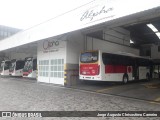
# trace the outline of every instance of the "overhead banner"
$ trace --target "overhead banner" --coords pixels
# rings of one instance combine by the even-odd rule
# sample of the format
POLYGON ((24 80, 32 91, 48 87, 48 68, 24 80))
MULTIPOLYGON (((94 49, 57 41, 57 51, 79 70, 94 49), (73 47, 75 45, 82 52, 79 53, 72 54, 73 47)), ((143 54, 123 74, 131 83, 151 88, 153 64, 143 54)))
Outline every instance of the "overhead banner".
POLYGON ((154 8, 156 8, 160 6, 160 1, 158 0, 93 0, 93 1, 85 5, 64 14, 56 17, 46 22, 33 27, 24 31, 20 32, 13 36, 5 39, 5 40, 0 41, 0 51, 14 47, 22 45, 36 41, 55 36, 69 32, 88 27, 119 18, 133 14, 147 10, 154 8))

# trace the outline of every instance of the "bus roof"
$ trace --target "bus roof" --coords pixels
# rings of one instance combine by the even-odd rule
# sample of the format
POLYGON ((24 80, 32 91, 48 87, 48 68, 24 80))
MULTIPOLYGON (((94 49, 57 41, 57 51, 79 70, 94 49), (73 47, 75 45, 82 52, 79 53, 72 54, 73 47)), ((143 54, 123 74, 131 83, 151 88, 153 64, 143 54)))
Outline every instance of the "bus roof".
POLYGON ((101 51, 103 53, 113 54, 117 55, 121 55, 135 58, 139 58, 151 60, 151 58, 149 58, 141 56, 136 55, 132 53, 124 52, 120 51, 116 52, 106 52, 99 50, 88 50, 84 52, 80 52, 82 53, 89 52, 101 51))

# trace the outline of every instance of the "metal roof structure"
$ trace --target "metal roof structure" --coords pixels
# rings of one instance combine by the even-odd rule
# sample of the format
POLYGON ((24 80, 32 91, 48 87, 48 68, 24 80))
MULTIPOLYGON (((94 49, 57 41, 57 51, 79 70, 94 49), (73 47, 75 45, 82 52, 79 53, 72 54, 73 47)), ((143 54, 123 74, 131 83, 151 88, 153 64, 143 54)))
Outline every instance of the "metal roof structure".
POLYGON ((160 18, 158 19, 149 21, 149 22, 147 21, 143 23, 140 23, 135 25, 125 26, 125 30, 126 29, 130 31, 131 39, 134 43, 133 45, 136 46, 140 46, 144 44, 156 44, 160 43, 160 39, 156 34, 155 32, 150 29, 147 25, 147 24, 151 24, 155 26, 159 33, 160 29, 160 18))

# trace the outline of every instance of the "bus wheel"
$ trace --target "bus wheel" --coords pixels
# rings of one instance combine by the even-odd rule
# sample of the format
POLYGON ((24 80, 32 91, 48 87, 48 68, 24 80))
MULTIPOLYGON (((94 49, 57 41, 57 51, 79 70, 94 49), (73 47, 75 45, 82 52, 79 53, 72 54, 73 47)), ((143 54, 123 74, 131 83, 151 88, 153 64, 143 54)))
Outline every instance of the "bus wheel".
POLYGON ((150 81, 150 76, 148 72, 146 75, 146 80, 149 81, 150 81))
POLYGON ((123 84, 127 84, 128 82, 128 75, 126 74, 124 74, 123 79, 123 84))

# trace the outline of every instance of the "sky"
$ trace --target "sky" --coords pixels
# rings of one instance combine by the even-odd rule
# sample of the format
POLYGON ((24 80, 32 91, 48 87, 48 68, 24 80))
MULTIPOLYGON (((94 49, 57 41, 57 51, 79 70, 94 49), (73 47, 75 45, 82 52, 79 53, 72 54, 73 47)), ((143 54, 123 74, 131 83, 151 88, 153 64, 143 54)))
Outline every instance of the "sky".
POLYGON ((66 12, 75 8, 91 1, 94 1, 92 0, 0 0, 0 25, 3 25, 21 29, 26 29, 31 27, 35 25, 50 19, 55 17, 56 16, 66 12))

